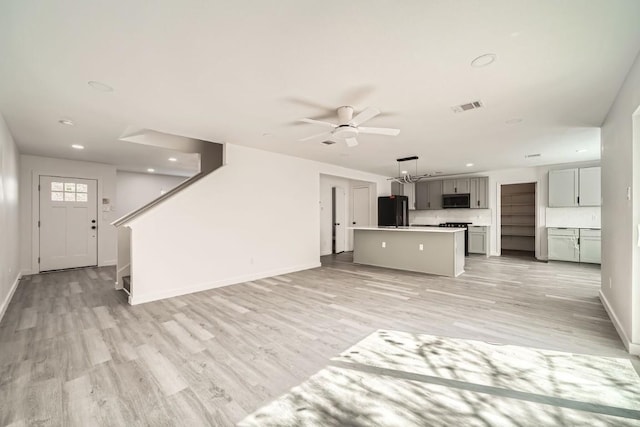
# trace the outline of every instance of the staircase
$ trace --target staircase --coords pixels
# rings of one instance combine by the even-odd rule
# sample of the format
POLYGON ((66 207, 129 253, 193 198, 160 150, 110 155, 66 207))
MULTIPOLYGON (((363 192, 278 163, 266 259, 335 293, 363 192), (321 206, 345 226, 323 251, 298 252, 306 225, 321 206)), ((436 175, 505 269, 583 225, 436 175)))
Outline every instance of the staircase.
POLYGON ((117 228, 117 260, 116 289, 123 289, 129 296, 129 302, 134 291, 131 285, 134 272, 131 256, 131 229, 128 224, 141 215, 174 196, 222 166, 224 162, 224 144, 216 143, 168 134, 150 130, 144 130, 121 138, 124 141, 165 148, 188 153, 196 153, 200 155, 200 171, 171 190, 132 212, 131 212, 111 223, 117 228))

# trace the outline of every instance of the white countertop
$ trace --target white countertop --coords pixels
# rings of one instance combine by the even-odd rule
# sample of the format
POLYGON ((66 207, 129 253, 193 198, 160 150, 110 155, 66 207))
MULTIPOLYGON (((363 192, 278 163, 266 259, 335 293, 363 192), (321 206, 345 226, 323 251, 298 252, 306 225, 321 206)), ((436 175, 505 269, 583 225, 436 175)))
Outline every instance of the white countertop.
POLYGON ((574 226, 547 226, 544 228, 552 228, 571 229, 584 229, 601 230, 601 227, 592 227, 574 226))
POLYGON ((407 227, 351 227, 348 229, 357 230, 387 231, 408 232, 421 232, 444 233, 449 233, 462 232, 466 229, 462 228, 444 227, 420 227, 411 226, 407 227))
MULTIPOLYGON (((477 226, 490 227, 491 225, 492 224, 478 223, 472 223, 468 225, 471 226, 477 226)), ((436 227, 440 224, 438 223, 434 224, 416 223, 418 224, 427 226, 432 227, 436 226, 436 227)))

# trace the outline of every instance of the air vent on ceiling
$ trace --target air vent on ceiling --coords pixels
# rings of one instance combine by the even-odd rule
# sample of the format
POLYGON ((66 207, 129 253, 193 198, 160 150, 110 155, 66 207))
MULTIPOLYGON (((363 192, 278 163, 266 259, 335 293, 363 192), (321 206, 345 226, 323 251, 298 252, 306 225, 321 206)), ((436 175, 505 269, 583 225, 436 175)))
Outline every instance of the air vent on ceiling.
POLYGON ((525 158, 532 158, 539 157, 542 155, 539 153, 535 153, 537 154, 529 154, 525 155, 525 158))
POLYGON ((323 141, 322 142, 322 143, 327 145, 331 145, 336 143, 335 141, 327 140, 323 141))
POLYGON ((483 107, 483 105, 482 101, 476 101, 452 107, 451 106, 452 110, 456 113, 459 113, 483 107))

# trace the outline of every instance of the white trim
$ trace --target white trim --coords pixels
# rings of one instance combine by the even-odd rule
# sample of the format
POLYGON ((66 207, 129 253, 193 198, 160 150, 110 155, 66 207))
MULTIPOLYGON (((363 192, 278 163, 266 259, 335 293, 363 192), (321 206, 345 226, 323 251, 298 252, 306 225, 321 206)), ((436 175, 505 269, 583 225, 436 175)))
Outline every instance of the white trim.
POLYGON ((601 301, 604 307, 620 337, 625 347, 630 354, 636 355, 640 355, 640 343, 634 343, 630 341, 621 323, 612 308, 601 289, 599 295, 601 301))
POLYGON ((126 265, 122 267, 117 269, 117 273, 119 273, 126 269, 130 267, 131 264, 129 263, 127 264, 126 265))
POLYGON ((141 295, 135 293, 129 297, 129 304, 134 305, 174 297, 212 289, 246 282, 309 269, 321 267, 320 261, 308 264, 284 268, 241 276, 234 277, 212 282, 207 282, 181 288, 173 289, 165 291, 145 294, 141 295))
POLYGON ((115 259, 110 259, 112 260, 105 260, 103 263, 99 264, 99 267, 110 266, 114 266, 118 263, 117 262, 115 259))
POLYGON ((1 321, 7 309, 16 290, 20 280, 23 276, 23 272, 21 270, 16 278, 14 282, 11 286, 10 290, 7 296, 0 307, 0 321, 1 321))

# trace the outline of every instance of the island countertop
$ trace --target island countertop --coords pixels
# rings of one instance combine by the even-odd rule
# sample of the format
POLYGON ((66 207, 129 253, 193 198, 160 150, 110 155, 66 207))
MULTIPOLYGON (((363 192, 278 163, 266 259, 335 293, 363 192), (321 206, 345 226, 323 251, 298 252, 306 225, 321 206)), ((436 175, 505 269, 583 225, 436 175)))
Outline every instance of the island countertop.
POLYGON ((368 227, 350 227, 347 229, 354 230, 361 230, 384 231, 414 232, 442 233, 451 233, 462 232, 466 230, 464 228, 442 227, 425 227, 405 226, 401 227, 385 226, 379 227, 372 226, 368 227))
POLYGON ((412 271, 452 277, 456 277, 464 272, 465 254, 465 228, 443 227, 371 227, 353 227, 354 240, 353 259, 354 263, 412 271))

